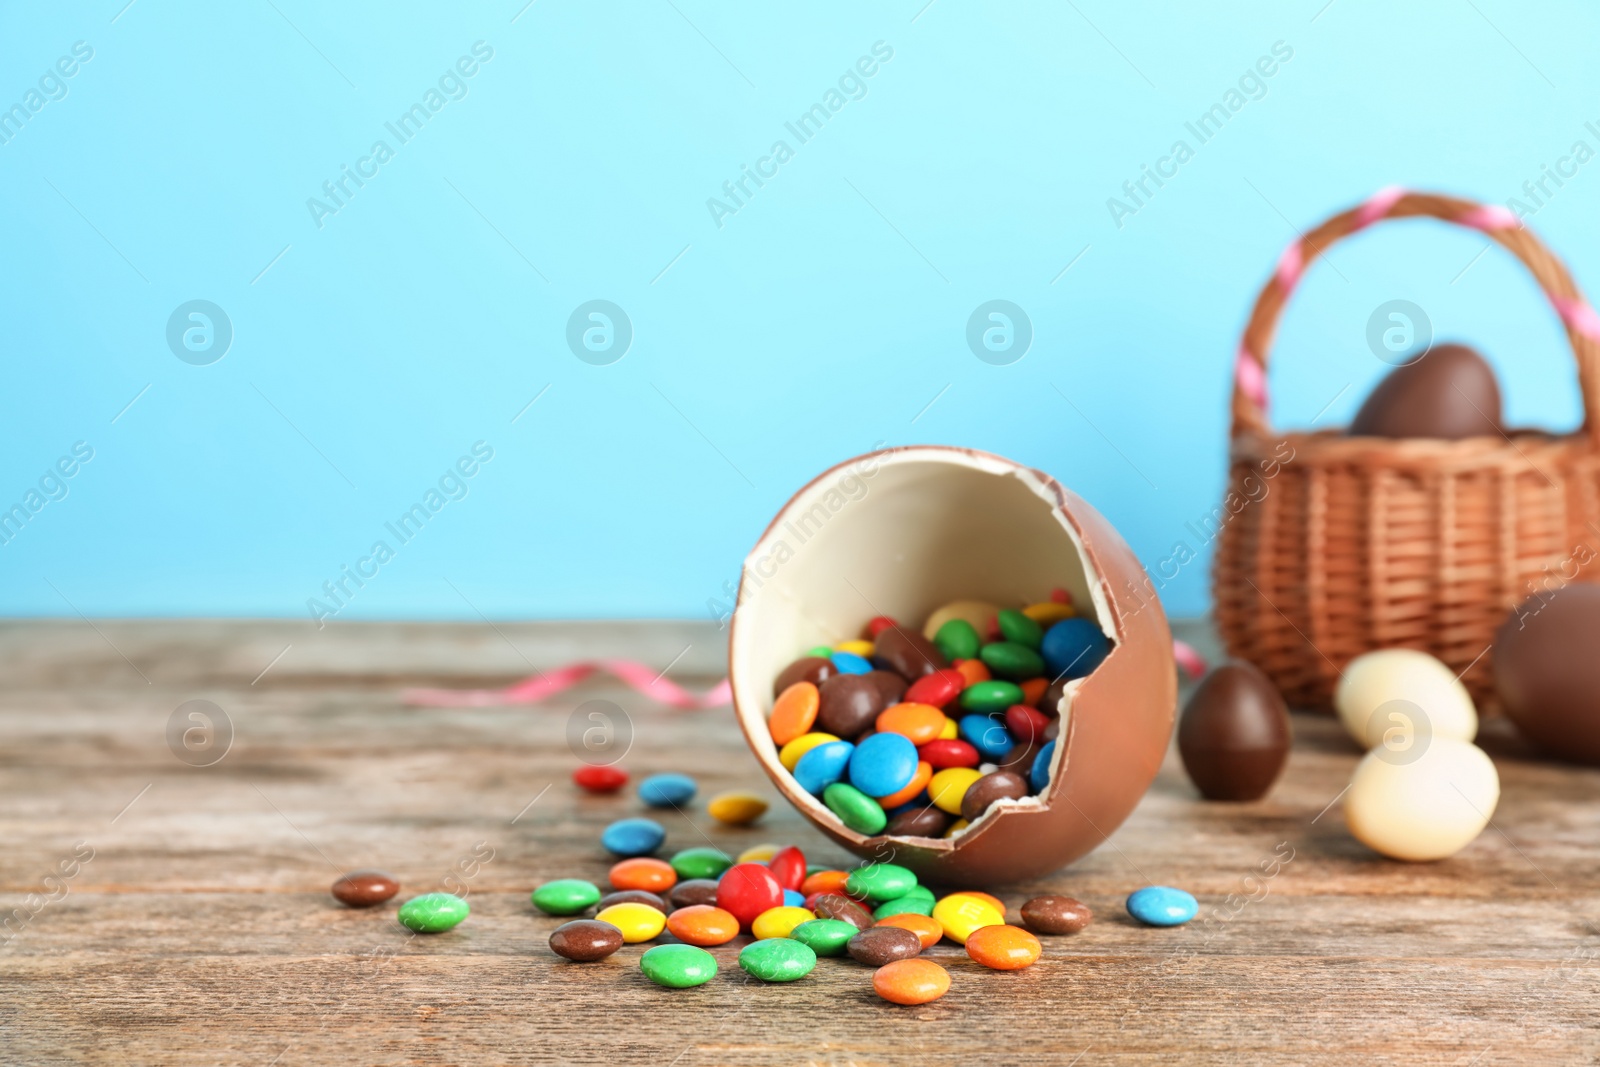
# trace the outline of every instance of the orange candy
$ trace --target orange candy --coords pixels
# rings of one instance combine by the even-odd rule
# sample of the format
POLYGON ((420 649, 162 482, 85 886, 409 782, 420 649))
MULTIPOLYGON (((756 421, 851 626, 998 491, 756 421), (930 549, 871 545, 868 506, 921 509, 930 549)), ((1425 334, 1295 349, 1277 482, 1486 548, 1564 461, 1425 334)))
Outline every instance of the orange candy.
POLYGON ((892 926, 910 930, 920 938, 924 950, 933 947, 944 937, 942 924, 930 917, 914 913, 903 913, 878 921, 875 926, 892 926))
POLYGON ((675 869, 667 862, 655 858, 640 857, 621 860, 610 869, 609 878, 612 887, 617 890, 643 890, 655 893, 660 893, 674 886, 678 879, 675 869))
POLYGON ((733 940, 739 933, 739 921, 733 914, 723 909, 709 905, 694 905, 675 910, 667 917, 666 928, 673 936, 690 945, 702 947, 721 945, 733 940))
POLYGON ((807 681, 800 681, 786 688, 777 698, 769 718, 769 730, 774 742, 780 747, 810 731, 816 720, 820 704, 820 694, 816 685, 807 681))
POLYGON ((945 725, 946 717, 942 710, 931 705, 913 702, 896 704, 886 709, 878 715, 875 726, 878 732, 899 734, 911 740, 913 744, 919 746, 938 738, 945 725))
POLYGON ((965 686, 969 687, 983 681, 991 680, 991 675, 987 667, 981 660, 974 659, 958 660, 952 665, 962 676, 965 682, 965 686))
POLYGON ((1042 951, 1040 943, 1033 934, 1019 927, 1006 925, 980 927, 967 937, 966 951, 973 960, 989 968, 999 970, 1019 970, 1032 965, 1040 956, 1042 951))
POLYGON ((919 761, 912 780, 901 790, 878 799, 879 804, 887 811, 909 802, 919 796, 927 786, 933 775, 933 770, 928 761, 919 761))
MULTIPOLYGON (((1018 683, 1024 694, 1023 703, 1030 707, 1036 707, 1047 691, 1050 684, 1049 680, 1043 677, 1038 677, 1018 683)), ((1049 709, 1052 713, 1055 709, 1049 709)))
POLYGON ((998 898, 990 894, 984 892, 972 890, 962 890, 963 895, 980 899, 990 904, 1004 917, 1007 908, 1004 903, 998 898))
POLYGON ((799 891, 808 898, 815 894, 836 894, 843 895, 847 892, 845 888, 850 871, 826 870, 817 872, 805 878, 799 891))
POLYGON ((912 958, 892 962, 874 972, 873 987, 880 997, 893 1003, 905 1005, 915 1005, 927 1003, 945 994, 950 987, 950 976, 944 968, 928 959, 912 958))

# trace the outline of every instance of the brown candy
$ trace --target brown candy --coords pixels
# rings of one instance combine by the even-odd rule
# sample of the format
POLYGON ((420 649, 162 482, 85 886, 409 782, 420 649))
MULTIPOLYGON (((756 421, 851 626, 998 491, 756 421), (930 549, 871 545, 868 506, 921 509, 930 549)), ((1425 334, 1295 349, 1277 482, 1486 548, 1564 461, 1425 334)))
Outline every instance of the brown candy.
POLYGON ((718 887, 717 881, 706 879, 690 879, 676 884, 669 892, 670 902, 675 909, 697 905, 708 905, 715 906, 718 887))
POLYGON ((1395 438, 1431 438, 1452 440, 1477 436, 1501 436, 1501 394, 1493 371, 1480 354, 1465 345, 1446 344, 1435 346, 1416 359, 1393 370, 1368 396, 1349 427, 1349 434, 1395 438))
POLYGON ((602 897, 596 906, 599 911, 616 904, 631 902, 641 903, 659 910, 664 914, 668 914, 670 910, 665 900, 657 894, 643 890, 623 890, 613 892, 602 897))
POLYGON ((870 914, 852 899, 840 894, 823 894, 815 900, 812 910, 820 918, 834 919, 850 923, 863 931, 873 927, 874 920, 870 914))
POLYGON ((1215 800, 1244 801, 1259 799, 1269 791, 1286 763, 1292 740, 1287 707, 1270 680, 1251 663, 1229 662, 1208 674, 1185 706, 1178 730, 1178 748, 1186 771, 1204 798, 1215 800))
MULTIPOLYGON (((1049 685, 1038 703, 1038 710, 1055 720, 1058 716, 1059 704, 1069 680, 1064 678, 1053 682, 1049 685)), ((1046 740, 1052 739, 1053 737, 1047 737, 1046 740)))
POLYGON ((1516 607, 1497 632, 1492 655, 1494 682, 1506 713, 1520 732, 1550 756, 1563 761, 1600 766, 1600 586, 1582 581, 1530 599, 1516 607))
POLYGON ((779 674, 774 684, 773 693, 775 697, 790 686, 801 681, 807 681, 819 686, 825 681, 838 673, 830 659, 816 656, 807 656, 794 661, 779 674))
POLYGON ((880 632, 875 641, 873 659, 880 662, 908 680, 913 681, 949 666, 948 661, 932 642, 919 633, 894 625, 880 632))
MULTIPOLYGON (((1037 754, 1047 741, 1041 740, 1024 742, 1014 745, 998 763, 1000 769, 1013 771, 1026 778, 1030 772, 1037 754)), ((1056 725, 1053 719, 1051 725, 1056 725)))
POLYGON ((1031 899, 1021 906, 1020 913, 1024 924, 1035 933, 1050 935, 1068 935, 1078 933, 1090 923, 1092 916, 1090 909, 1080 901, 1066 896, 1050 895, 1031 899))
POLYGON ((609 923, 590 919, 569 921, 557 928, 550 934, 549 947, 558 955, 575 962, 590 962, 602 959, 614 953, 624 945, 624 939, 621 930, 609 923))
POLYGON ((1004 798, 1018 800, 1031 794, 1028 781, 1022 775, 1010 770, 997 770, 978 779, 967 790, 962 799, 961 806, 962 817, 969 821, 975 821, 997 800, 1004 798))
POLYGON ((399 892, 400 884, 395 876, 380 870, 364 869, 347 873, 333 883, 331 889, 332 895, 343 904, 357 908, 373 906, 393 898, 399 892))
POLYGON ((872 670, 865 677, 877 686, 882 696, 885 707, 899 703, 909 684, 905 678, 893 671, 879 670, 872 670))
POLYGON ((846 739, 855 739, 874 722, 877 716, 888 704, 878 683, 872 680, 870 674, 839 674, 824 682, 820 688, 820 703, 815 729, 846 739))
POLYGON ((897 960, 908 959, 919 955, 922 950, 922 942, 919 935, 908 929, 896 926, 874 926, 859 933, 850 939, 846 947, 850 956, 858 962, 873 967, 880 967, 897 960))
POLYGON ((948 814, 936 807, 929 805, 925 807, 911 809, 891 818, 884 831, 885 835, 936 838, 941 838, 953 820, 948 814))

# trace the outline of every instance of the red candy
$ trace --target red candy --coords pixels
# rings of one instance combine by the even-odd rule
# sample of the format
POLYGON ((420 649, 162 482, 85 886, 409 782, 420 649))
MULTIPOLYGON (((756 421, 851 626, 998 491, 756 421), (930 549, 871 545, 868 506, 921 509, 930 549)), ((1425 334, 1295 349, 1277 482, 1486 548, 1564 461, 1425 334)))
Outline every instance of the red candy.
POLYGON ((1050 599, 1052 602, 1070 605, 1073 604, 1072 594, 1063 588, 1058 587, 1051 590, 1050 599))
POLYGON ((1051 720, 1041 712, 1025 705, 1018 704, 1010 706, 1006 711, 1004 717, 1005 724, 1013 739, 1019 743, 1037 742, 1042 744, 1043 733, 1051 720))
POLYGON ((767 866, 782 888, 799 891, 806 877, 806 861, 802 852, 797 846, 786 846, 781 849, 768 861, 767 866))
POLYGON ((867 632, 870 638, 875 639, 885 630, 899 626, 897 621, 887 616, 876 616, 867 623, 867 632))
POLYGON ((783 889, 773 872, 761 863, 741 863, 729 868, 717 885, 716 906, 734 915, 739 921, 742 929, 747 931, 754 919, 764 912, 783 904, 783 889))
POLYGON ((926 704, 943 709, 954 702, 968 683, 961 672, 952 668, 948 668, 923 676, 911 684, 901 698, 901 702, 926 704))
POLYGON ((980 761, 979 754, 975 747, 966 741, 958 739, 940 739, 926 743, 918 748, 919 759, 928 763, 936 771, 953 767, 976 768, 980 761))
POLYGON ((621 788, 629 779, 628 772, 615 766, 585 765, 574 770, 572 777, 575 784, 591 793, 612 793, 621 788))

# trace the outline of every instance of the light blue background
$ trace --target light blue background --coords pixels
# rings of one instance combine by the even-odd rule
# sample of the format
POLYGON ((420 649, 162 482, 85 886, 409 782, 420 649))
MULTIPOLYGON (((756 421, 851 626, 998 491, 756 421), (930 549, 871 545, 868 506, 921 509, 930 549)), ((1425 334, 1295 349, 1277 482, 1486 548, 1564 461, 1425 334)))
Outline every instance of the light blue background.
MULTIPOLYGON (((301 0, 7 5, 0 17, 0 105, 9 106, 80 39, 95 55, 0 152, 6 240, 0 272, 5 378, 0 504, 10 506, 78 439, 96 455, 0 554, 0 612, 22 615, 296 615, 478 439, 494 457, 338 617, 704 616, 776 507, 820 468, 884 442, 973 444, 1049 470, 1104 511, 1152 567, 1216 502, 1223 480, 1231 355, 1252 298, 1293 233, 1393 182, 1504 203, 1600 121, 1599 15, 1590 4, 1482 0, 1406 5, 1357 0, 1179 5, 932 2, 736 6, 689 0, 319 4, 301 0), (314 225, 307 202, 480 39, 495 56, 336 216, 314 225), (610 367, 581 363, 564 343, 568 314, 594 297, 625 307, 636 333, 628 355, 610 367), (1031 352, 1010 367, 981 363, 964 343, 968 314, 996 297, 1024 307, 1036 332, 1031 352), (209 367, 181 363, 163 339, 172 309, 199 297, 226 308, 236 335, 227 356, 209 367), (879 40, 895 53, 813 141, 799 146, 784 129, 879 40), (1210 143, 1197 146, 1184 129, 1279 40, 1294 54, 1210 143), (1106 200, 1183 137, 1197 153, 1137 215, 1114 226, 1106 200), (782 137, 796 156, 719 230, 705 202, 782 137)), ((1311 272, 1285 319, 1272 379, 1279 425, 1346 420, 1385 367, 1365 347, 1366 318, 1389 298, 1421 303, 1442 335, 1479 343, 1500 371, 1513 421, 1571 427, 1579 416, 1570 359, 1550 311, 1515 263, 1476 234, 1409 222, 1361 235, 1311 272)), ((1600 287, 1600 162, 1590 162, 1531 219, 1581 281, 1600 287)), ((1168 610, 1191 615, 1207 605, 1208 554, 1166 587, 1168 610)))

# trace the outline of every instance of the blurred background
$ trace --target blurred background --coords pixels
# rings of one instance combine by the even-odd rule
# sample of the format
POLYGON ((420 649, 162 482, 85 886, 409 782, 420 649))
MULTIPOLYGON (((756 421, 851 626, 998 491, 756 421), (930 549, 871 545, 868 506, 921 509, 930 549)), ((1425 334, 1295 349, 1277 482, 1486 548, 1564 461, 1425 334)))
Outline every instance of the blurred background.
MULTIPOLYGON (((7 386, 0 449, 0 612, 11 615, 447 618, 714 617, 729 606, 743 555, 787 496, 826 466, 877 447, 934 441, 990 449, 1049 471, 1107 514, 1152 570, 1182 542, 1196 557, 1159 583, 1171 614, 1207 610, 1209 546, 1199 533, 1222 491, 1232 356, 1251 302, 1286 243, 1391 183, 1515 206, 1591 290, 1600 285, 1600 75, 1589 54, 1600 20, 1592 4, 1315 0, 1148 11, 1098 0, 984 6, 947 0, 773 8, 686 0, 316 4, 300 0, 99 0, 0 8, 0 186, 8 208, 0 293, 7 386)), ((1567 429, 1580 419, 1571 360, 1553 314, 1517 264, 1479 234, 1413 221, 1363 232, 1313 268, 1286 315, 1270 373, 1276 424, 1338 426, 1389 366, 1367 342, 1373 314, 1395 299, 1416 305, 1434 337, 1476 343, 1500 372, 1511 422, 1567 429)))

